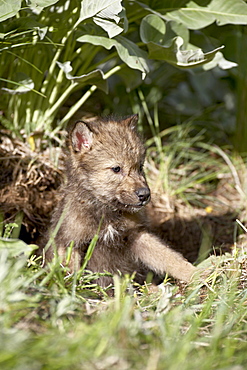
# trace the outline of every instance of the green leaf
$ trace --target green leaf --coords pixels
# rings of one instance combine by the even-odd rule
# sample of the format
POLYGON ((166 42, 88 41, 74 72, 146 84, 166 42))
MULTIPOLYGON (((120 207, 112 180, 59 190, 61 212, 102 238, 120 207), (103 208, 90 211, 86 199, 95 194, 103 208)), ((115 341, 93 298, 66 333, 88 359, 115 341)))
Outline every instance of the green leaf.
POLYGON ((79 21, 80 22, 84 20, 95 16, 106 19, 112 19, 117 23, 118 23, 120 19, 118 15, 122 10, 121 1, 122 0, 82 0, 81 5, 81 9, 79 21))
POLYGON ((28 5, 32 8, 44 8, 52 5, 58 2, 60 0, 29 0, 28 3, 28 5))
POLYGON ((189 50, 182 50, 183 43, 183 39, 179 36, 173 39, 172 45, 168 47, 166 46, 156 44, 152 42, 147 44, 149 52, 149 58, 159 60, 164 60, 169 63, 173 65, 177 66, 181 68, 189 68, 201 65, 207 63, 213 59, 218 51, 224 47, 224 45, 208 53, 204 53, 201 49, 189 50))
POLYGON ((143 74, 143 79, 149 71, 149 68, 147 62, 148 56, 146 52, 141 49, 134 43, 128 39, 122 36, 118 36, 115 40, 117 40, 116 48, 120 58, 131 68, 140 70, 143 74))
POLYGON ((216 21, 218 25, 233 24, 247 24, 247 5, 244 1, 240 0, 212 0, 207 6, 203 7, 196 4, 195 2, 191 1, 185 7, 178 10, 172 11, 166 14, 166 20, 173 20, 179 22, 183 24, 190 29, 199 29, 207 26, 211 24, 216 21))
POLYGON ((187 28, 183 25, 174 21, 170 21, 166 24, 164 20, 158 15, 151 14, 145 17, 144 17, 141 23, 140 28, 140 35, 142 42, 146 43, 151 42, 162 45, 167 47, 171 45, 175 37, 180 36, 183 38, 185 46, 187 45, 189 40, 189 32, 187 28))
POLYGON ((65 74, 67 79, 76 83, 81 83, 79 84, 85 85, 89 84, 91 85, 95 85, 102 90, 107 93, 108 91, 108 87, 106 79, 105 81, 104 73, 99 69, 93 71, 87 74, 79 76, 72 76, 70 72, 72 71, 71 61, 68 61, 63 63, 57 62, 58 66, 63 70, 65 74))
POLYGON ((0 22, 1 22, 17 14, 21 7, 21 0, 0 0, 0 22))
POLYGON ((109 20, 106 20, 98 17, 94 17, 93 19, 95 23, 107 32, 109 37, 112 38, 116 36, 122 32, 123 32, 123 28, 117 25, 116 23, 109 20))
POLYGON ((209 70, 218 66, 222 69, 224 70, 234 68, 232 67, 237 67, 238 65, 237 63, 226 60, 221 52, 217 52, 213 60, 210 62, 204 65, 203 68, 205 70, 209 70))
POLYGON ((153 14, 150 14, 143 18, 143 19, 140 26, 140 35, 142 42, 146 43, 151 42, 163 44, 164 36, 166 32, 166 25, 164 21, 158 16, 153 14))
MULTIPOLYGON (((1 22, 9 18, 14 16, 18 13, 21 8, 21 6, 22 0, 0 0, 0 22, 1 22)), ((35 8, 41 10, 45 7, 52 5, 59 1, 60 0, 29 0, 28 2, 28 6, 32 8, 35 8)))
POLYGON ((181 23, 178 23, 174 21, 171 21, 167 22, 167 28, 165 40, 164 39, 165 44, 170 44, 171 46, 171 41, 174 37, 179 36, 181 36, 184 41, 184 47, 186 47, 187 46, 189 42, 190 34, 189 30, 181 23))
POLYGON ((0 250, 7 249, 12 257, 14 257, 24 254, 27 256, 29 256, 34 250, 38 248, 37 246, 32 244, 30 245, 27 244, 21 240, 17 239, 8 239, 0 237, 0 250))
POLYGON ((32 79, 24 73, 20 72, 18 73, 17 73, 15 77, 15 81, 11 81, 11 83, 15 84, 15 89, 11 89, 3 87, 2 90, 12 95, 23 94, 28 92, 34 89, 34 83, 32 79))
POLYGON ((93 17, 93 21, 105 31, 107 32, 110 38, 114 37, 122 32, 123 32, 123 28, 118 25, 120 21, 121 17, 127 18, 124 15, 123 9, 121 5, 121 0, 109 1, 111 0, 83 0, 81 3, 81 10, 79 19, 77 23, 78 24, 86 19, 93 17))
POLYGON ((144 79, 146 73, 150 72, 146 61, 147 57, 147 53, 139 48, 138 46, 131 41, 121 36, 119 36, 114 39, 109 39, 105 37, 101 36, 83 35, 76 40, 82 43, 86 42, 90 43, 94 45, 100 45, 108 50, 115 47, 121 60, 127 64, 131 68, 136 69, 141 71, 144 79))
POLYGON ((39 22, 35 19, 29 16, 21 16, 23 17, 15 18, 9 22, 8 28, 8 32, 4 35, 2 35, 6 38, 9 36, 13 36, 13 31, 15 35, 15 36, 19 36, 24 30, 36 30, 41 40, 43 40, 46 35, 48 30, 48 26, 44 26, 43 24, 39 22))

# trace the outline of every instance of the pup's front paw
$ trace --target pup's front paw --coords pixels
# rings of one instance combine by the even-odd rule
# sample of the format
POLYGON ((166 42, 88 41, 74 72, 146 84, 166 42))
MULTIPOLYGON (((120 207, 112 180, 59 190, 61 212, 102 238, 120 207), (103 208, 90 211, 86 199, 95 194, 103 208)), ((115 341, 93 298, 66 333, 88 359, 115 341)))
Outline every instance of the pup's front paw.
POLYGON ((198 265, 197 266, 191 280, 192 283, 200 284, 205 285, 211 280, 212 275, 215 271, 220 261, 219 262, 219 257, 215 256, 211 256, 205 260, 198 265))

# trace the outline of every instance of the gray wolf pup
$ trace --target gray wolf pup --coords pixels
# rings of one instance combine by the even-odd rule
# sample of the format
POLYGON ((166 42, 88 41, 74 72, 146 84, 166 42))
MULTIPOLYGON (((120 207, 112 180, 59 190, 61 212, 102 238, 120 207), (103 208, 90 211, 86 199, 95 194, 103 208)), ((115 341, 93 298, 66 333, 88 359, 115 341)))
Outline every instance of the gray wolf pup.
MULTIPOLYGON (((111 118, 99 119, 88 122, 78 121, 69 132, 68 145, 66 181, 60 192, 60 200, 53 214, 51 230, 53 230, 63 215, 63 220, 54 241, 58 254, 63 261, 66 255, 66 251, 72 240, 74 243, 70 267, 73 270, 79 269, 82 263, 88 247, 102 222, 99 234, 99 238, 87 268, 95 272, 102 272, 107 271, 113 274, 135 274, 135 279, 138 283, 143 284, 149 272, 153 273, 154 278, 163 278, 166 273, 175 278, 188 282, 197 269, 156 236, 149 231, 145 209, 145 205, 150 201, 150 190, 147 184, 143 168, 145 157, 145 149, 136 129, 137 114, 124 119, 116 120, 111 118)), ((111 281, 111 277, 101 277, 98 283, 106 287, 111 281)), ((53 258, 53 246, 47 252, 47 259, 53 258)))

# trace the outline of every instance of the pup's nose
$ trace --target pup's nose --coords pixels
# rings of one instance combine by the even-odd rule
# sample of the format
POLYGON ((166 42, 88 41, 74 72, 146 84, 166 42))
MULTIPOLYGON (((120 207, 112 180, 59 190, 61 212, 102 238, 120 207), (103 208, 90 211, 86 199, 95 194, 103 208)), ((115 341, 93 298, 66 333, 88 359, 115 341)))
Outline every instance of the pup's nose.
POLYGON ((148 202, 150 199, 150 192, 149 188, 145 187, 144 187, 137 189, 135 193, 136 193, 141 203, 144 204, 148 203, 148 202))

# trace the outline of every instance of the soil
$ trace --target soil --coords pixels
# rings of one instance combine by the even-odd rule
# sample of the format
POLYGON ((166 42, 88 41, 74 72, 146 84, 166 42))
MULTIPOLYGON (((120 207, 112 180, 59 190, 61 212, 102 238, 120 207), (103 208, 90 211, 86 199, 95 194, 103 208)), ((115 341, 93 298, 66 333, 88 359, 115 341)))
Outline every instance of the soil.
MULTIPOLYGON (((56 203, 57 189, 63 181, 63 156, 60 148, 47 149, 43 152, 38 153, 31 150, 27 144, 11 138, 6 131, 1 131, 0 136, 0 159, 1 163, 0 182, 0 211, 4 218, 4 224, 14 222, 16 215, 22 211, 23 217, 20 238, 26 242, 35 242, 48 226, 52 211, 56 203), (54 164, 59 157, 58 166, 54 164)), ((220 181, 211 195, 211 202, 207 201, 204 207, 197 207, 189 205, 178 199, 169 199, 166 194, 153 194, 152 201, 148 208, 152 230, 167 241, 172 247, 180 252, 191 262, 196 261, 200 249, 205 249, 213 255, 230 251, 236 241, 236 219, 243 217, 243 199, 241 193, 236 190, 231 174, 220 181)))

